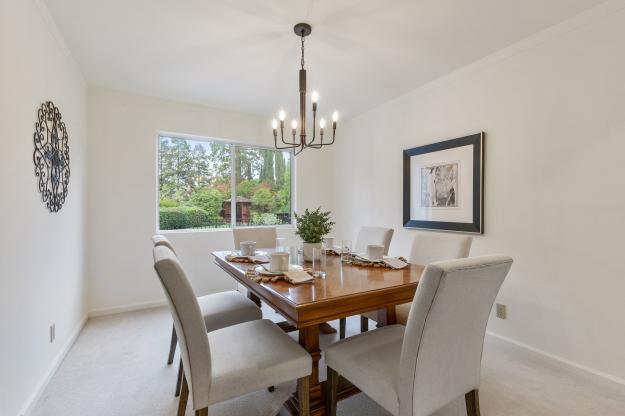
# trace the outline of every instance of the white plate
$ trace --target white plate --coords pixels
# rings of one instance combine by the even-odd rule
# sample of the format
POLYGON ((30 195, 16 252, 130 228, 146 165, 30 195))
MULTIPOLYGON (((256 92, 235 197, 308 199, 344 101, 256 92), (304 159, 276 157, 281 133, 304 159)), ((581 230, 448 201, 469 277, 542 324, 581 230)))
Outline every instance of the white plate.
MULTIPOLYGON (((271 272, 263 267, 264 266, 259 266, 255 268, 256 272, 262 275, 273 276, 283 275, 285 273, 283 272, 271 272)), ((291 264, 289 266, 289 270, 287 271, 302 271, 303 267, 299 265, 295 265, 291 264)))
POLYGON ((241 257, 248 257, 246 258, 253 257, 264 256, 268 256, 268 252, 259 250, 256 250, 256 251, 254 256, 244 256, 242 255, 240 250, 237 250, 232 252, 234 256, 241 257))

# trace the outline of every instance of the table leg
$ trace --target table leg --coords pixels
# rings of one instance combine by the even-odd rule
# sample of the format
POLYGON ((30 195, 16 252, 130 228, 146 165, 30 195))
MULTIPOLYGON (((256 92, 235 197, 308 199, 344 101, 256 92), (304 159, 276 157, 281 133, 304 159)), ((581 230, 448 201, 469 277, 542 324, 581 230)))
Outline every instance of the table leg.
POLYGON ((247 297, 253 302, 260 308, 261 306, 261 301, 259 297, 250 290, 248 288, 247 293, 247 297))
POLYGON ((378 310, 378 326, 392 325, 397 323, 395 306, 394 305, 388 306, 386 308, 378 310))
MULTIPOLYGON (((299 344, 311 354, 312 362, 312 372, 310 378, 309 389, 310 411, 310 416, 321 416, 325 414, 325 400, 319 380, 319 361, 321 357, 321 352, 319 346, 319 329, 317 324, 299 329, 299 344)), ((280 414, 288 414, 297 415, 299 406, 298 399, 295 394, 285 404, 280 414)))

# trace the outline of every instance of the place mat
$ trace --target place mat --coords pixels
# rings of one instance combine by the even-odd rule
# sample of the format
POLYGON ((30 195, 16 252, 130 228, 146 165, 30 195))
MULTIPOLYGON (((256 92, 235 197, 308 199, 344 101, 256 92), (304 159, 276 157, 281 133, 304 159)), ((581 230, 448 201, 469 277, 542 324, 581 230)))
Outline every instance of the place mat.
POLYGON ((380 261, 370 261, 353 254, 346 260, 353 265, 363 267, 379 268, 394 269, 401 269, 407 267, 409 264, 406 259, 402 257, 394 258, 387 257, 380 261), (398 263, 400 262, 404 264, 398 263))
MULTIPOLYGON (((274 283, 280 281, 284 281, 290 283, 289 278, 285 274, 275 275, 277 276, 261 275, 257 273, 257 267, 250 267, 245 272, 246 276, 251 280, 257 283, 274 283)), ((297 272, 309 274, 313 272, 311 268, 305 268, 297 272)))

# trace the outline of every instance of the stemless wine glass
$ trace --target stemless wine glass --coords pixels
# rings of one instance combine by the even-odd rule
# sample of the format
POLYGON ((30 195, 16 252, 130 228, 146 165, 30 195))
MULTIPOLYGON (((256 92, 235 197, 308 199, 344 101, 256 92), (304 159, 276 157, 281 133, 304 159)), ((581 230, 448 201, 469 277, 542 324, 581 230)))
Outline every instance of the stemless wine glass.
POLYGON ((315 277, 326 278, 326 250, 322 248, 313 248, 312 266, 313 272, 313 276, 315 277))
POLYGON ((290 246, 288 251, 289 253, 290 260, 290 264, 297 265, 301 265, 299 255, 299 251, 297 246, 293 245, 291 246, 290 246))
POLYGON ((276 237, 276 251, 278 252, 282 252, 286 251, 286 238, 282 237, 278 237, 277 239, 276 237))
POLYGON ((341 245, 341 261, 344 262, 350 261, 351 259, 352 244, 351 240, 342 240, 341 245))

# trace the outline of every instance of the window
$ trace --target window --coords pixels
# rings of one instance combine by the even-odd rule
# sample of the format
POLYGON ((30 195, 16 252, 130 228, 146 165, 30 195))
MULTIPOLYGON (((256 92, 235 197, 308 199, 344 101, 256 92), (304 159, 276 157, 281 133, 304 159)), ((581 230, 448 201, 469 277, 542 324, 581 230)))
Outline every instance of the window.
POLYGON ((191 139, 160 135, 158 146, 159 210, 159 230, 232 228, 238 226, 255 226, 291 224, 292 204, 292 153, 273 149, 209 140, 191 139))

